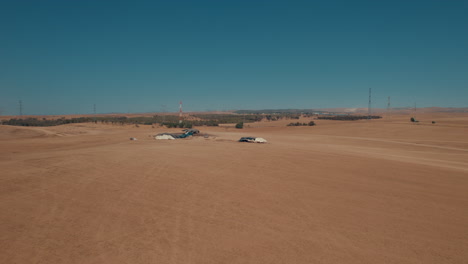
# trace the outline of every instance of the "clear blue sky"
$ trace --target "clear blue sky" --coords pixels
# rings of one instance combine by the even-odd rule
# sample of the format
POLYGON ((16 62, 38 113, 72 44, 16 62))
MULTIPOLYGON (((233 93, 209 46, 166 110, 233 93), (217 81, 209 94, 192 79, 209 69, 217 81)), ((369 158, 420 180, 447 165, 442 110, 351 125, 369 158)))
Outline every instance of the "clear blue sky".
POLYGON ((24 114, 52 114, 91 113, 96 103, 98 112, 142 112, 161 111, 162 105, 166 105, 166 111, 177 111, 178 103, 182 99, 186 111, 245 109, 286 108, 366 107, 368 89, 373 88, 373 107, 386 107, 387 96, 392 96, 392 107, 412 106, 416 100, 418 106, 468 107, 468 1, 459 0, 421 1, 207 1, 101 1, 93 0, 67 1, 63 0, 47 1, 0 0, 0 109, 4 115, 18 114, 18 100, 23 100, 24 114))

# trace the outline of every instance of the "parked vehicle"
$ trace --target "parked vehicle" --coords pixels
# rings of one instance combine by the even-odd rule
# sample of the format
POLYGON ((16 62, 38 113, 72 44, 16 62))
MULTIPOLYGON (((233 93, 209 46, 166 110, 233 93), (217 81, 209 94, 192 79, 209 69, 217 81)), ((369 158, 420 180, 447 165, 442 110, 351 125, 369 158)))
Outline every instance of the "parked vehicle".
POLYGON ((239 142, 243 142, 258 143, 265 143, 268 141, 263 138, 257 137, 241 137, 239 141, 239 142))

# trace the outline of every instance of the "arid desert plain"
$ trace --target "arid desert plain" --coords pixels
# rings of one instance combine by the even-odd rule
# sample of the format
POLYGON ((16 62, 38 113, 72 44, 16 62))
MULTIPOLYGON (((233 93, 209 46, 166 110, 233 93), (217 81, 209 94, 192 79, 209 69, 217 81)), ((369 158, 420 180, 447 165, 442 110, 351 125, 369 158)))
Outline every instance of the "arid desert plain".
POLYGON ((166 131, 181 131, 176 129, 96 124, 92 123, 74 124, 52 127, 26 127, 0 126, 0 263, 201 263, 468 263, 468 113, 418 115, 419 124, 409 122, 410 115, 390 116, 379 120, 343 121, 317 120, 315 127, 286 127, 287 121, 250 123, 243 129, 226 126, 197 128, 211 136, 172 140, 156 140, 151 136, 166 131), (269 141, 265 144, 236 142, 241 136, 259 136, 269 141))

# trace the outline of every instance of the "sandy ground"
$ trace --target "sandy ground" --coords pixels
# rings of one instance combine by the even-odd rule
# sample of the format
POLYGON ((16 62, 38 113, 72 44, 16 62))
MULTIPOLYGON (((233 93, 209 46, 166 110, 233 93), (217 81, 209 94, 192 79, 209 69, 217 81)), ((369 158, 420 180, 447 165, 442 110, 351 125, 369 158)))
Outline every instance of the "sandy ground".
POLYGON ((392 116, 379 120, 353 122, 316 120, 316 127, 286 127, 287 121, 255 123, 242 130, 226 127, 199 129, 214 136, 170 141, 156 141, 150 135, 165 131, 179 131, 160 128, 83 124, 43 128, 31 128, 0 126, 0 263, 468 263, 468 114, 419 116, 420 124, 411 124, 408 116, 392 116), (259 136, 268 139, 268 144, 241 143, 234 141, 242 136, 259 136))

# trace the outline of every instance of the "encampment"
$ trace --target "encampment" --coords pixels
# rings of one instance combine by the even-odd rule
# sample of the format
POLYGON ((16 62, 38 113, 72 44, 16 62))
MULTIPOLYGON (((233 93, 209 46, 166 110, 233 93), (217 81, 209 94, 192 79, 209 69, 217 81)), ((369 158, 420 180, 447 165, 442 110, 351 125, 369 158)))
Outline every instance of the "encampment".
POLYGON ((198 134, 200 133, 199 130, 193 129, 186 129, 185 128, 184 133, 161 133, 156 135, 155 138, 156 139, 160 140, 161 139, 166 139, 164 140, 171 139, 169 140, 185 138, 193 136, 194 134, 198 134))

